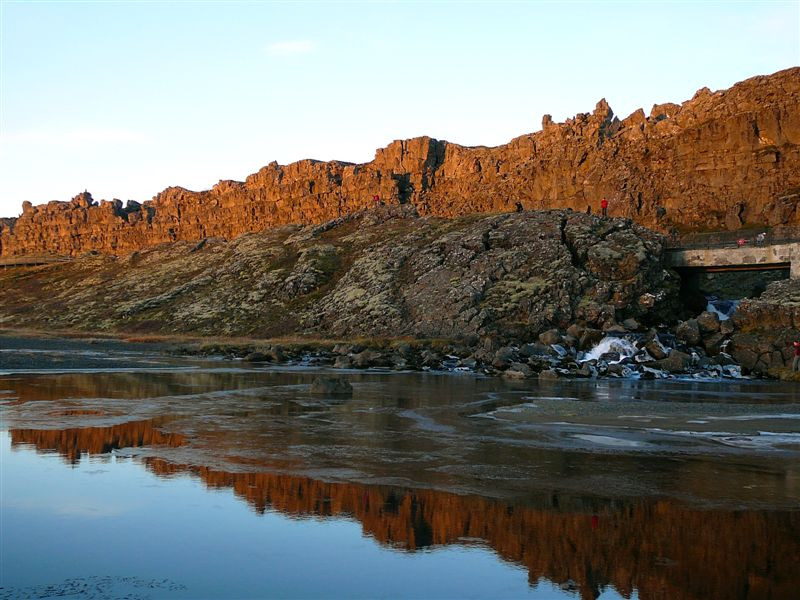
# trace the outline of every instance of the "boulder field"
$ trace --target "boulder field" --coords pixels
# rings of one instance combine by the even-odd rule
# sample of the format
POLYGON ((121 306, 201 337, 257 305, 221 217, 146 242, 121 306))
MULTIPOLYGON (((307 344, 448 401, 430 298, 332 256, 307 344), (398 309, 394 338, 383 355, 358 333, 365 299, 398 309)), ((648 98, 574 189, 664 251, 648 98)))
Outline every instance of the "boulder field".
POLYGON ((35 267, 10 268, 0 271, 0 327, 138 335, 147 334, 200 336, 206 341, 182 348, 182 352, 221 353, 255 362, 307 360, 338 367, 446 368, 501 373, 511 378, 617 376, 699 372, 711 375, 739 375, 727 350, 735 328, 708 312, 673 327, 680 314, 678 276, 663 265, 664 236, 622 218, 605 219, 570 210, 528 211, 454 218, 420 217, 411 205, 382 205, 317 225, 285 226, 228 240, 221 238, 164 244, 122 257, 89 252, 67 263, 35 267), (218 342, 212 338, 247 337, 248 343, 218 342))
POLYGON ((512 210, 518 205, 527 210, 565 209, 598 211, 602 197, 609 200, 609 213, 663 232, 736 229, 746 226, 797 226, 800 216, 800 68, 792 68, 767 76, 754 77, 719 92, 703 88, 683 104, 657 104, 647 114, 641 109, 619 120, 604 99, 593 110, 558 124, 545 114, 541 131, 519 137, 497 147, 465 147, 427 137, 396 141, 377 151, 373 161, 363 164, 306 160, 283 166, 273 162, 242 181, 221 181, 210 190, 198 192, 171 186, 147 202, 96 201, 86 192, 68 202, 53 201, 37 207, 25 201, 20 217, 0 219, 0 257, 49 254, 75 256, 88 251, 123 254, 174 241, 195 241, 215 237, 230 238, 292 223, 317 224, 357 212, 373 204, 375 194, 385 203, 412 205, 420 215, 450 217, 512 210))

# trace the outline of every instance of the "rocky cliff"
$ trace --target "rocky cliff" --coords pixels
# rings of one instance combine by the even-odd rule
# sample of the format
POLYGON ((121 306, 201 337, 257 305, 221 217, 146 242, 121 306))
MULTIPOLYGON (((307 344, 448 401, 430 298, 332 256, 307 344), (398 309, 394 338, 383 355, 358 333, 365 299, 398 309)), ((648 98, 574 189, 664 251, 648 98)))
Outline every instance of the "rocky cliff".
POLYGON ((0 326, 17 327, 79 329, 98 331, 181 333, 267 337, 300 335, 331 339, 368 336, 442 338, 477 337, 530 340, 551 327, 565 329, 575 321, 596 329, 612 326, 630 317, 655 325, 673 315, 679 295, 676 277, 661 264, 663 237, 625 219, 606 219, 569 211, 531 211, 444 219, 418 216, 410 206, 381 206, 315 226, 286 226, 228 241, 216 237, 200 243, 177 242, 121 257, 88 255, 58 266, 0 270, 0 326))
POLYGON ((611 215, 624 216, 657 230, 736 229, 746 224, 800 224, 800 67, 752 78, 723 91, 712 92, 705 88, 683 104, 654 105, 648 116, 641 109, 620 121, 603 99, 593 111, 558 124, 545 114, 540 132, 522 136, 502 146, 469 148, 425 137, 393 142, 367 164, 305 160, 285 166, 271 163, 242 182, 222 181, 209 191, 193 192, 179 187, 168 188, 146 203, 112 201, 96 203, 87 192, 68 202, 53 202, 35 207, 25 202, 20 218, 0 220, 0 256, 43 254, 75 255, 91 250, 120 255, 165 242, 220 237, 229 239, 281 225, 320 223, 366 208, 377 194, 385 204, 411 204, 423 215, 449 216, 512 210, 518 203, 528 209, 570 208, 577 211, 596 210, 602 197, 609 199, 611 215))

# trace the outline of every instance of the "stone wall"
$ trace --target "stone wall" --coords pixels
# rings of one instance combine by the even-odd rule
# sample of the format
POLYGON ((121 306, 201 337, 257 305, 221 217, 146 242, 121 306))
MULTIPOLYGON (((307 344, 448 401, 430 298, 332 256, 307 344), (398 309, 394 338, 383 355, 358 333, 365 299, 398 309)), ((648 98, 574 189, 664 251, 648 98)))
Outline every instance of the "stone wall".
POLYGON ((521 136, 502 146, 469 148, 425 137, 391 143, 366 164, 304 160, 283 167, 273 162, 242 181, 221 181, 208 191, 196 192, 177 187, 168 188, 146 203, 96 202, 85 192, 69 202, 53 202, 35 207, 25 202, 20 218, 0 220, 0 256, 40 254, 76 255, 90 250, 120 255, 164 242, 219 236, 229 238, 287 223, 319 223, 367 207, 376 193, 384 203, 413 203, 421 214, 445 216, 514 210, 518 203, 529 209, 566 208, 596 211, 603 196, 610 201, 609 214, 628 217, 657 230, 736 229, 748 224, 777 225, 800 224, 800 67, 752 78, 723 91, 701 90, 683 104, 654 105, 648 117, 641 109, 620 121, 602 99, 593 111, 556 124, 545 114, 540 132, 521 136))

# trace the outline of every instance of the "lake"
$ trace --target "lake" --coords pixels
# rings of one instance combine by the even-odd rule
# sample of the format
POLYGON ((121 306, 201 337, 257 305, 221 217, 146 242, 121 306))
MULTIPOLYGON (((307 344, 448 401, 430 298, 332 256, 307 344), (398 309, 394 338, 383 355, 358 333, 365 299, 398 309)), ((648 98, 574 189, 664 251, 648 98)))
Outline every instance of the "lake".
POLYGON ((616 379, 544 382, 515 382, 464 374, 340 371, 307 366, 255 367, 241 362, 170 357, 149 346, 104 342, 0 338, 1 598, 378 598, 792 598, 800 586, 800 385, 758 381, 645 381, 616 379), (345 377, 353 386, 352 397, 329 397, 311 392, 311 382, 320 374, 345 377))

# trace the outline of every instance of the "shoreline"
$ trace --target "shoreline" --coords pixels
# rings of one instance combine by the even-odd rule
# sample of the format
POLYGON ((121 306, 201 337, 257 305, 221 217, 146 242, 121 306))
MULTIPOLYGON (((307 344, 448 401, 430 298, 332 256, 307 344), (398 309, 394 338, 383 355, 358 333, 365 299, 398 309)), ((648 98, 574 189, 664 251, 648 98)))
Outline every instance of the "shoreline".
POLYGON ((657 346, 643 334, 617 331, 602 332, 602 336, 594 342, 592 351, 580 351, 568 335, 558 337, 554 330, 543 340, 528 344, 499 346, 488 338, 481 343, 475 340, 389 338, 328 339, 312 338, 278 338, 268 339, 237 337, 174 335, 146 335, 78 330, 61 330, 45 331, 34 329, 0 328, 0 350, 4 345, 2 340, 25 339, 54 342, 61 340, 88 344, 132 344, 168 356, 233 360, 252 365, 287 365, 326 368, 344 372, 378 368, 390 371, 462 373, 524 381, 536 380, 543 381, 609 379, 649 379, 727 381, 793 379, 742 374, 741 369, 729 355, 723 353, 702 364, 696 363, 697 355, 691 356, 673 347, 661 360, 654 360, 647 351, 662 346, 656 335, 657 346), (602 346, 610 350, 594 358, 585 358, 602 346))

